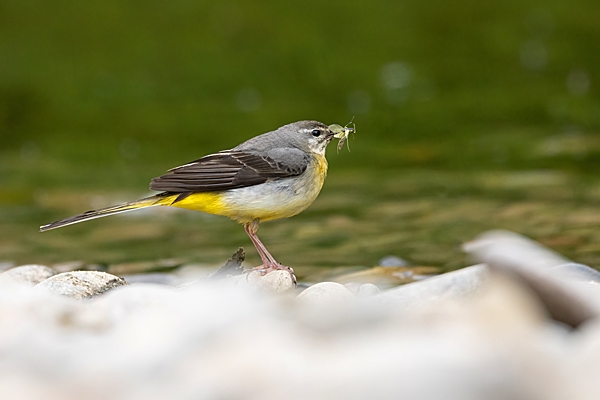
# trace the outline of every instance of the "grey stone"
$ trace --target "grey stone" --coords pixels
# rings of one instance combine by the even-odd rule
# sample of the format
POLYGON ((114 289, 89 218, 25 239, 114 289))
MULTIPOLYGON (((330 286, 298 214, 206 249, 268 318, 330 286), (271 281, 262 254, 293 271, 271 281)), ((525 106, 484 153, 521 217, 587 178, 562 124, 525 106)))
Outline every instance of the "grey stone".
POLYGON ((430 301, 437 301, 451 299, 470 294, 478 290, 487 279, 487 268, 482 265, 475 265, 420 281, 408 284, 391 289, 374 296, 372 299, 381 304, 405 308, 430 301))
POLYGON ((28 284, 33 286, 56 274, 54 270, 46 266, 33 264, 29 265, 25 265, 12 268, 0 274, 0 279, 9 279, 15 282, 28 284))
POLYGON ((35 290, 41 290, 77 299, 83 299, 95 297, 107 291, 120 286, 127 285, 127 283, 124 279, 104 272, 94 271, 75 271, 71 272, 67 272, 55 275, 35 286, 35 290))

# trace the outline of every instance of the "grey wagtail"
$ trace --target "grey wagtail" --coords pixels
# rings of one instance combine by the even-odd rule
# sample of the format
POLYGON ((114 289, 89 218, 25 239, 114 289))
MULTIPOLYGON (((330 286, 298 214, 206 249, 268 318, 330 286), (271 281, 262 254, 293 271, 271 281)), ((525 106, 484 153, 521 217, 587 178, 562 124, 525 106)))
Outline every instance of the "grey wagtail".
POLYGON ((343 128, 336 124, 328 126, 318 121, 300 121, 283 126, 276 130, 252 138, 232 149, 212 154, 173 169, 151 181, 150 188, 162 193, 135 201, 87 212, 39 227, 41 232, 92 219, 152 206, 170 206, 226 216, 241 223, 261 257, 262 265, 255 268, 265 274, 274 270, 289 271, 295 281, 292 269, 277 262, 258 238, 257 233, 260 222, 290 217, 302 212, 316 199, 323 185, 327 172, 326 148, 333 138, 347 138, 351 128, 343 128))

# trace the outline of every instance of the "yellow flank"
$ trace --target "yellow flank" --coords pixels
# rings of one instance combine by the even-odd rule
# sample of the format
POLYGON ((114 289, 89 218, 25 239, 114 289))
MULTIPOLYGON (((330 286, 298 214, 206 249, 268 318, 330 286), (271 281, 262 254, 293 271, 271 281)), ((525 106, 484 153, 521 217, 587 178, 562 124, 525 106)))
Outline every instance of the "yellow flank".
POLYGON ((166 198, 158 204, 182 208, 192 210, 200 211, 211 214, 222 215, 229 216, 229 211, 222 200, 223 196, 221 192, 206 192, 202 193, 193 193, 181 200, 174 203, 173 202, 179 195, 174 195, 166 198))

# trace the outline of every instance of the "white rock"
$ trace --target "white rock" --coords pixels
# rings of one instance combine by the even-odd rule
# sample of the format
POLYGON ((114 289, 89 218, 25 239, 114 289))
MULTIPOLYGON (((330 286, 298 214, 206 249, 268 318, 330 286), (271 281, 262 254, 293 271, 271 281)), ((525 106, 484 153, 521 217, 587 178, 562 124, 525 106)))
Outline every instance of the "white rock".
POLYGON ((104 272, 94 271, 75 271, 71 272, 67 272, 55 275, 35 286, 35 290, 42 290, 76 299, 92 298, 114 288, 128 284, 125 280, 119 277, 104 272))
POLYGON ((429 278, 424 280, 400 286, 390 290, 384 291, 377 295, 373 296, 373 300, 382 305, 388 305, 401 308, 406 308, 429 302, 447 300, 461 297, 467 294, 471 294, 480 288, 487 278, 488 274, 486 266, 481 265, 476 265, 429 278))
POLYGON ((600 286, 596 283, 599 273, 586 266, 570 263, 567 259, 534 241, 523 236, 509 231, 491 231, 483 234, 465 246, 465 250, 469 252, 478 260, 486 263, 492 272, 507 275, 517 280, 531 291, 545 307, 549 315, 556 320, 574 327, 578 327, 587 322, 600 317, 600 286))
POLYGON ((361 285, 360 286, 355 293, 357 297, 359 297, 364 298, 373 296, 381 292, 379 288, 375 285, 370 283, 366 283, 361 285))
POLYGON ((289 272, 281 270, 276 270, 264 275, 257 271, 248 272, 247 278, 249 285, 254 288, 263 293, 281 293, 294 288, 294 283, 289 272))
MULTIPOLYGON (((281 293, 294 288, 295 286, 291 276, 287 271, 279 270, 275 270, 263 275, 259 271, 254 271, 211 281, 213 284, 228 287, 247 288, 255 292, 264 293, 281 293)), ((204 284, 202 280, 198 282, 204 284)))
POLYGON ((569 263, 568 259, 553 251, 526 237, 510 231, 502 230, 495 230, 486 232, 480 235, 474 240, 463 245, 463 250, 471 255, 479 262, 490 264, 500 264, 509 266, 516 265, 527 265, 533 268, 547 268, 569 263))
POLYGON ((12 268, 0 274, 0 280, 7 279, 13 280, 13 281, 26 284, 33 286, 56 274, 54 270, 46 266, 32 264, 30 265, 25 265, 12 268))
POLYGON ((319 304, 331 304, 348 301, 355 298, 354 294, 347 288, 341 284, 333 282, 322 282, 311 286, 300 293, 296 298, 304 303, 319 304))

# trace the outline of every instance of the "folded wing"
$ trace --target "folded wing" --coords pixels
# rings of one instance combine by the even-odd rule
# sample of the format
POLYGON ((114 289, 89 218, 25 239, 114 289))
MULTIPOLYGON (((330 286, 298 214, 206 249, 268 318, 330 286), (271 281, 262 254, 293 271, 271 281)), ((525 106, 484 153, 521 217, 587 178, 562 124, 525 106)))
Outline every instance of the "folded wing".
POLYGON ((306 170, 309 160, 308 155, 300 150, 291 148, 287 149, 278 148, 266 153, 266 155, 260 155, 249 152, 231 150, 209 155, 187 164, 172 169, 166 174, 152 179, 150 186, 152 190, 174 193, 209 192, 225 190, 250 186, 259 184, 272 180, 300 175, 306 170))

